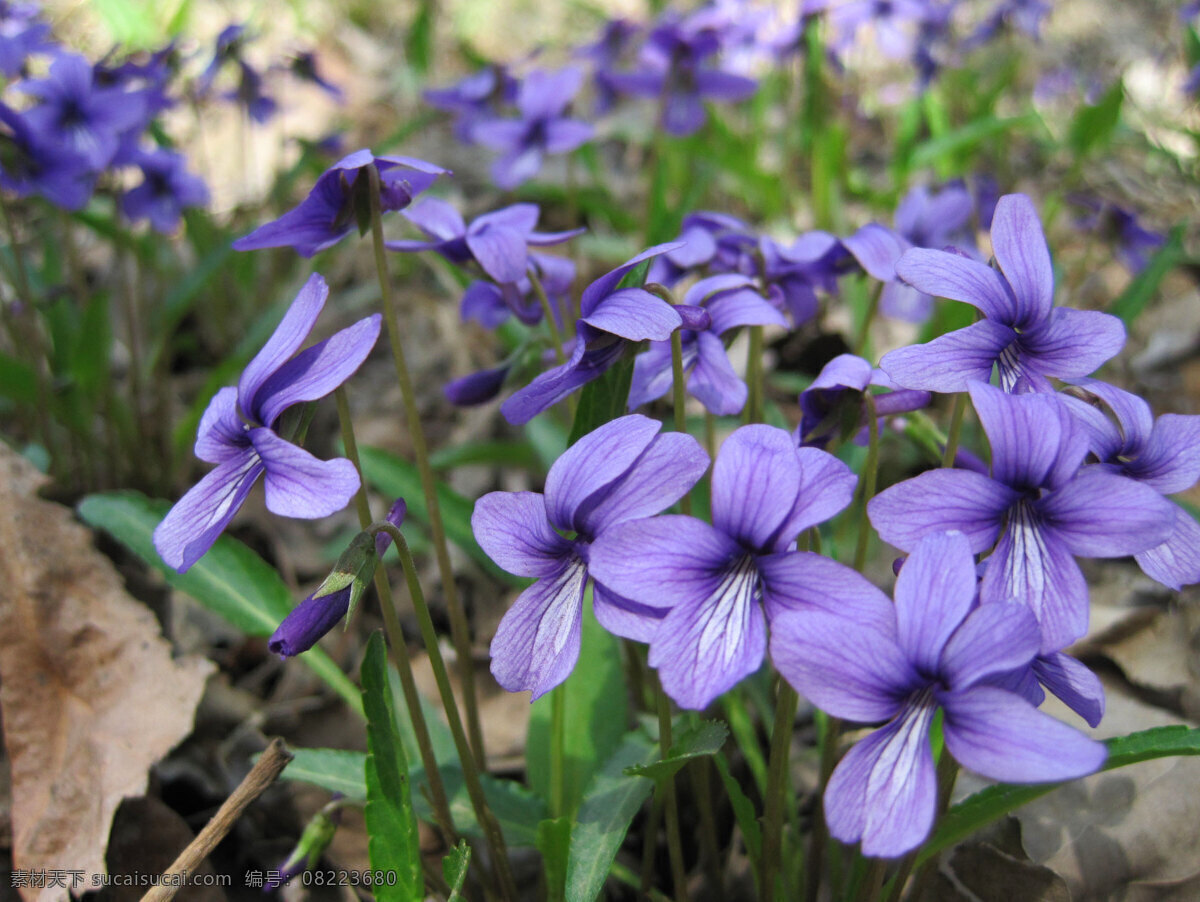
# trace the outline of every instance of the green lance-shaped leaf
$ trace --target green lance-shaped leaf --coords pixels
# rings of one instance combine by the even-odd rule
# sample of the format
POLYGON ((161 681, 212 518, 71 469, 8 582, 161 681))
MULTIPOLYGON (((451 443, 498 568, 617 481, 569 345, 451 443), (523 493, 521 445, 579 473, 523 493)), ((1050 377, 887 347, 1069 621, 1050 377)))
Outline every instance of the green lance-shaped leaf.
MULTIPOLYGON (((1063 783, 1046 783, 1031 785, 996 784, 980 791, 951 808, 940 822, 934 834, 920 850, 917 860, 918 864, 1027 803, 1058 788, 1063 783)), ((1106 771, 1161 757, 1200 755, 1200 730, 1181 725, 1159 727, 1107 740, 1109 755, 1102 770, 1106 771)))
POLYGON ((396 885, 379 884, 374 889, 378 902, 413 902, 424 897, 417 823, 412 804, 407 765, 396 720, 393 697, 388 681, 385 643, 381 633, 376 632, 369 639, 361 671, 363 704, 367 719, 367 737, 368 751, 364 767, 366 791, 365 819, 368 832, 368 853, 372 871, 397 875, 396 885))
POLYGON ((627 770, 630 775, 645 776, 657 781, 669 778, 691 760, 701 757, 710 756, 719 752, 728 736, 728 727, 719 721, 702 721, 679 732, 665 759, 650 764, 632 766, 627 770))
MULTIPOLYGON (((293 607, 292 593, 275 570, 247 546, 227 535, 221 536, 207 553, 185 573, 178 573, 161 559, 153 545, 153 531, 171 506, 165 501, 153 500, 133 491, 89 495, 76 507, 80 517, 91 526, 106 531, 144 561, 162 573, 168 583, 186 593, 248 635, 265 637, 271 635, 293 607)), ((361 701, 357 687, 324 652, 314 648, 299 658, 361 714, 361 701)))
POLYGON ((634 731, 627 734, 616 750, 596 774, 586 791, 572 830, 567 866, 566 887, 566 902, 592 902, 602 890, 613 862, 634 817, 652 791, 654 784, 652 780, 626 773, 629 768, 649 765, 657 759, 659 753, 658 744, 641 731, 634 731))

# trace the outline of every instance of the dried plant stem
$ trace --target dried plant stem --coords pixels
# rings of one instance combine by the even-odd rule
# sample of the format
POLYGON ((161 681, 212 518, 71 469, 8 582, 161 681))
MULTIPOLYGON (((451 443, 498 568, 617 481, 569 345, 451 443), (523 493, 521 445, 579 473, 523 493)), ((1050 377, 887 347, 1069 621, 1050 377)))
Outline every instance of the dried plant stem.
MULTIPOLYGON (((411 661, 399 622, 385 568, 379 565, 373 575, 392 655, 400 680, 422 763, 427 777, 434 816, 447 847, 452 849, 458 840, 440 771, 437 763, 414 676, 411 661)), ((361 478, 361 466, 345 388, 340 386, 334 390, 345 453, 360 473, 360 487, 355 497, 357 512, 361 528, 365 530, 373 523, 365 483, 361 478)))
POLYGON ((245 809, 273 783, 293 757, 280 738, 273 740, 241 783, 219 808, 215 815, 162 875, 159 885, 152 888, 142 898, 142 902, 169 902, 182 887, 182 876, 194 872, 220 842, 225 838, 245 809))
POLYGON ((392 537, 400 557, 410 595, 418 620, 432 669, 462 767, 464 781, 477 821, 481 827, 491 855, 493 868, 498 890, 502 898, 515 902, 518 898, 504 839, 498 823, 484 796, 479 769, 473 759, 456 699, 453 693, 446 667, 439 648, 437 636, 408 545, 400 531, 388 521, 377 521, 368 530, 374 534, 383 531, 392 537))
POLYGON ((760 889, 761 898, 769 902, 776 899, 776 881, 781 864, 783 813, 787 790, 789 754, 794 722, 799 700, 798 694, 786 681, 780 680, 770 751, 768 777, 765 799, 760 889))
POLYGON ((417 405, 415 392, 403 348, 387 267, 381 217, 379 173, 375 165, 368 165, 370 215, 374 254, 387 330, 403 399, 408 427, 424 495, 432 538, 451 627, 451 635, 457 656, 468 730, 476 766, 481 770, 486 770, 486 757, 478 710, 469 628, 465 614, 458 596, 426 441, 417 405))

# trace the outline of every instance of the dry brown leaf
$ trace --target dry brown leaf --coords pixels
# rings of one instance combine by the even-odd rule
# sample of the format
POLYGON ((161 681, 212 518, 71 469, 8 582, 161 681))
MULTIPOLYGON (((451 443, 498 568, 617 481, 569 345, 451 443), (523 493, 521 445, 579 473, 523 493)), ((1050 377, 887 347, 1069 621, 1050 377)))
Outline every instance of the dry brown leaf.
MULTIPOLYGON (((0 705, 12 776, 13 861, 15 869, 83 869, 86 880, 105 871, 105 847, 114 814, 122 799, 145 792, 148 768, 191 732, 193 714, 213 665, 199 656, 176 661, 151 612, 128 595, 109 560, 93 548, 91 533, 73 520, 70 509, 36 498, 36 490, 47 480, 26 461, 0 444, 0 616, 0 705)), ((21 887, 26 902, 55 902, 68 898, 66 887, 21 887)))
MULTIPOLYGON (((1064 879, 1075 902, 1127 902, 1148 897, 1128 892, 1132 884, 1176 884, 1200 872, 1200 837, 1195 828, 1200 819, 1200 758, 1186 757, 1151 760, 1070 783, 1016 811, 1015 815, 1022 825, 1022 845, 1032 861, 1050 868, 1064 879)), ((1116 682, 1106 679, 1107 711, 1098 729, 1088 730, 1056 700, 1049 698, 1044 709, 1101 739, 1177 722, 1179 718, 1127 696, 1116 682)))

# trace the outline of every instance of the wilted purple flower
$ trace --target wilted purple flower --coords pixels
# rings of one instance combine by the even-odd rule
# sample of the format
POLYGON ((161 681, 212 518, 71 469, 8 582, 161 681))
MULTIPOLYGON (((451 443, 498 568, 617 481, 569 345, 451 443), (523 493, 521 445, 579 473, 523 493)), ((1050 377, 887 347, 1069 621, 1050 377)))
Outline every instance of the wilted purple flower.
POLYGON ((708 62, 721 48, 719 36, 710 28, 692 28, 687 21, 667 20, 653 30, 641 52, 642 68, 631 72, 609 74, 608 82, 618 90, 635 95, 658 98, 660 102, 660 126, 670 134, 682 136, 696 132, 705 122, 704 100, 739 101, 747 99, 757 90, 757 82, 753 79, 726 71, 708 62))
MULTIPOLYGON (((327 594, 320 594, 324 584, 298 604, 287 616, 268 640, 268 651, 283 658, 294 657, 310 649, 347 614, 356 585, 352 583, 327 594)), ((351 574, 359 580, 358 588, 374 574, 375 567, 393 541, 387 531, 381 531, 374 538, 374 559, 364 561, 364 572, 351 574)), ((402 525, 407 509, 406 504, 402 498, 394 502, 385 519, 398 529, 402 525)))
POLYGON ((526 277, 529 263, 529 246, 546 246, 561 243, 582 233, 582 228, 562 232, 548 233, 534 231, 540 212, 537 204, 527 203, 517 204, 480 215, 467 226, 453 205, 439 199, 424 197, 403 212, 403 216, 413 223, 432 240, 428 241, 396 240, 385 242, 387 248, 394 251, 411 252, 434 250, 449 261, 461 265, 473 261, 490 277, 501 285, 515 283, 526 277))
POLYGON ((1015 599, 1031 607, 1042 627, 1043 652, 1059 651, 1085 634, 1088 621, 1088 589, 1075 557, 1120 557, 1149 550, 1166 540, 1175 521, 1172 506, 1151 489, 1128 478, 1093 467, 1080 468, 1087 451, 1087 438, 1059 396, 1039 393, 1011 395, 981 382, 972 382, 969 392, 992 449, 992 477, 968 470, 943 469, 926 472, 882 491, 867 505, 870 520, 885 542, 910 551, 925 534, 953 530, 964 532, 976 554, 993 547, 980 590, 984 604, 1015 599))
POLYGON ((971 196, 962 184, 951 184, 936 193, 923 186, 915 187, 906 194, 896 211, 894 230, 873 222, 865 226, 843 241, 846 248, 872 277, 884 283, 878 309, 885 315, 912 322, 924 322, 933 311, 933 297, 896 278, 895 266, 905 251, 912 247, 946 250, 951 246, 973 258, 978 258, 971 227, 973 205, 971 196))
POLYGON ((122 133, 141 125, 145 115, 145 107, 140 95, 118 89, 98 87, 94 83, 92 65, 81 55, 63 52, 54 58, 46 78, 26 80, 18 86, 21 91, 39 98, 40 102, 24 112, 26 123, 38 134, 41 144, 57 143, 84 158, 92 168, 98 171, 106 167, 117 153, 122 133))
MULTIPOLYGON (((1091 451, 1102 469, 1136 480, 1165 496, 1189 490, 1200 478, 1200 416, 1165 414, 1154 419, 1149 405, 1140 397, 1105 383, 1088 379, 1075 383, 1103 401, 1116 417, 1116 425, 1095 408, 1071 397, 1064 398, 1088 434, 1091 451)), ((1163 543, 1135 554, 1135 560, 1148 576, 1176 590, 1185 585, 1200 582, 1200 525, 1193 516, 1179 506, 1174 506, 1174 528, 1163 543)))
POLYGON ((564 112, 581 85, 583 73, 576 67, 566 67, 556 71, 534 70, 521 83, 516 101, 519 119, 491 119, 478 122, 472 129, 472 136, 479 143, 503 154, 492 166, 492 176, 498 186, 505 189, 514 188, 537 173, 546 154, 568 153, 591 139, 594 127, 585 122, 567 117, 564 112))
POLYGON ((1001 272, 959 254, 916 247, 905 252, 896 265, 896 275, 915 288, 933 296, 963 301, 978 308, 984 319, 925 344, 901 348, 884 355, 879 366, 900 386, 939 392, 962 392, 971 381, 989 382, 993 367, 999 369, 1000 385, 1007 391, 1050 390, 1049 376, 1063 379, 1087 376, 1121 350, 1126 337, 1122 321, 1106 313, 1053 307, 1054 274, 1041 224, 1027 195, 1006 195, 998 201, 991 231, 993 251, 1001 272))
MULTIPOLYGON (((883 372, 873 368, 865 359, 849 354, 841 354, 826 364, 811 385, 800 394, 799 401, 802 419, 796 435, 801 445, 825 449, 830 440, 840 435, 843 439, 859 432, 867 425, 868 414, 863 398, 870 385, 895 388, 883 372)), ((922 408, 930 403, 931 395, 924 391, 901 389, 872 396, 876 413, 881 418, 922 408)))
MULTIPOLYGON (((701 401, 709 412, 718 415, 733 415, 743 410, 748 392, 746 384, 735 372, 729 360, 722 336, 738 326, 771 324, 786 327, 786 321, 780 312, 760 295, 749 278, 734 274, 722 274, 698 281, 684 296, 682 304, 705 308, 710 316, 709 327, 697 330, 685 329, 681 335, 683 367, 689 393, 701 401)), ((635 360, 632 384, 627 407, 631 410, 665 395, 674 386, 671 341, 656 341, 635 360)))
POLYGON ((767 622, 790 605, 843 603, 832 596, 822 603, 806 587, 833 570, 844 575, 853 572, 823 557, 793 551, 798 534, 840 512, 851 500, 857 478, 844 464, 822 450, 797 447, 786 431, 765 425, 747 425, 736 430, 723 444, 712 473, 712 525, 692 517, 671 515, 627 523, 605 530, 591 547, 590 566, 598 584, 643 606, 665 610, 665 617, 649 637, 649 665, 658 669, 664 690, 683 708, 701 709, 761 665, 767 642, 767 622))
POLYGON ((580 298, 580 314, 571 356, 565 363, 544 372, 504 402, 501 410, 506 419, 514 425, 523 424, 605 372, 624 352, 628 341, 665 340, 684 323, 680 312, 665 301, 641 288, 631 287, 620 289, 618 285, 627 273, 644 260, 676 248, 678 244, 662 244, 648 249, 595 281, 585 289, 580 298))
POLYGON ((360 485, 355 465, 344 459, 321 461, 277 433, 278 418, 293 405, 322 398, 346 381, 367 357, 380 331, 381 317, 376 313, 297 354, 320 314, 329 292, 323 277, 314 273, 303 286, 271 338, 244 370, 236 387, 223 388, 214 396, 200 422, 195 449, 196 457, 218 465, 175 504, 154 531, 154 545, 166 564, 183 573, 205 554, 239 509, 259 476, 265 473, 266 508, 279 515, 313 520, 343 509, 360 485))
MULTIPOLYGON (((580 647, 582 604, 589 571, 590 548, 596 537, 619 524, 657 514, 685 495, 707 470, 708 456, 694 439, 683 433, 658 434, 662 424, 635 414, 609 422, 579 440, 554 463, 547 477, 545 495, 529 492, 493 492, 477 500, 471 524, 479 544, 498 565, 517 576, 536 577, 538 581, 524 590, 502 620, 491 645, 492 673, 508 691, 531 691, 535 700, 566 679, 575 665, 580 647)), ((593 585, 593 604, 598 621, 615 634, 640 639, 659 614, 627 600, 599 585, 593 585)))
POLYGON ((157 232, 168 234, 175 230, 179 224, 183 209, 188 207, 203 206, 209 202, 209 192, 203 180, 187 171, 185 158, 180 154, 160 149, 137 154, 136 161, 143 173, 143 182, 123 195, 121 201, 122 212, 131 222, 146 218, 157 232))
POLYGON ((1149 262, 1150 256, 1163 246, 1166 240, 1163 234, 1144 229, 1138 221, 1136 214, 1115 204, 1092 197, 1077 195, 1068 198, 1074 203, 1088 210, 1090 214, 1080 217, 1076 220, 1080 228, 1097 233, 1114 244, 1117 257, 1130 272, 1136 274, 1142 271, 1149 262))
MULTIPOLYGON (((933 826, 937 804, 937 781, 929 734, 937 710, 942 709, 945 749, 959 764, 994 780, 1025 783, 1067 780, 1095 772, 1106 759, 1104 746, 1034 708, 1023 697, 987 683, 989 679, 1028 665, 1040 649, 1038 625, 1025 606, 1003 600, 973 608, 977 582, 969 540, 959 532, 932 534, 915 544, 896 581, 894 605, 878 590, 849 615, 800 607, 782 611, 772 623, 771 658, 785 679, 803 695, 832 716, 859 723, 887 723, 854 746, 835 768, 824 794, 825 819, 832 836, 846 843, 861 842, 864 856, 895 858, 921 845, 933 826)), ((840 588, 836 583, 826 590, 833 596, 840 588)))
POLYGON ((304 257, 309 257, 336 244, 362 222, 368 222, 369 180, 364 168, 373 165, 379 173, 381 210, 385 212, 403 209, 411 203, 412 199, 448 171, 416 158, 397 156, 375 156, 367 149, 361 149, 343 158, 319 176, 310 193, 297 207, 275 220, 261 226, 253 232, 233 242, 233 249, 242 251, 273 247, 291 246, 304 257))
POLYGON ((86 157, 67 146, 46 139, 32 128, 21 114, 0 103, 0 185, 22 197, 37 193, 64 210, 78 210, 86 204, 92 193, 97 173, 86 157))

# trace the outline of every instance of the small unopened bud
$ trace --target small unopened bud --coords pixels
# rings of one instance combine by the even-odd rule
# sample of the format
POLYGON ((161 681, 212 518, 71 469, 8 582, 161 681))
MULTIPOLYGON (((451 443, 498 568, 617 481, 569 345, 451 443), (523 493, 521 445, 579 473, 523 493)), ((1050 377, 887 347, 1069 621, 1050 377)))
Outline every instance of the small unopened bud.
POLYGON ((273 877, 264 885, 264 892, 270 892, 285 884, 298 875, 315 867, 334 837, 340 813, 340 807, 336 799, 334 803, 323 808, 313 816, 288 858, 279 866, 277 879, 273 877))

